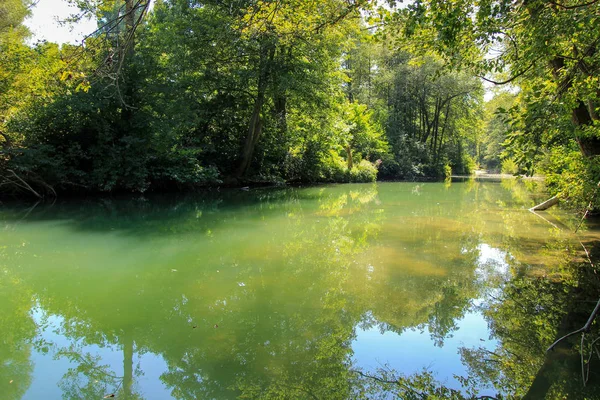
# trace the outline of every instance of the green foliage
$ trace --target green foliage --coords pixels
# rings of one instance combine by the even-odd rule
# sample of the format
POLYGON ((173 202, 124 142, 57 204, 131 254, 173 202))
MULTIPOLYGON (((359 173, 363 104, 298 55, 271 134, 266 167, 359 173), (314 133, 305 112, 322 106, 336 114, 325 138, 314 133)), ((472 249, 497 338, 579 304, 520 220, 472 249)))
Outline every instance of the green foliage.
POLYGON ((519 171, 518 165, 516 163, 512 158, 506 158, 501 161, 501 172, 504 174, 516 175, 519 171))
POLYGON ((342 159, 343 158, 334 152, 329 152, 321 161, 321 169, 320 176, 321 180, 328 182, 349 182, 349 173, 346 161, 342 159))
POLYGON ((546 182, 550 192, 557 195, 571 208, 584 212, 591 202, 592 209, 597 209, 600 205, 597 194, 598 188, 598 177, 600 177, 600 161, 598 157, 588 158, 584 158, 574 142, 570 147, 557 147, 552 149, 547 156, 546 160, 540 166, 542 172, 546 177, 546 182))
POLYGON ((478 124, 481 83, 460 73, 440 74, 443 60, 432 56, 420 57, 409 49, 393 47, 398 34, 390 29, 388 41, 365 30, 358 9, 369 8, 367 2, 348 3, 338 0, 329 0, 320 5, 293 0, 285 1, 273 9, 273 2, 229 3, 174 0, 157 3, 149 13, 136 28, 133 45, 123 47, 132 23, 129 19, 111 23, 122 4, 120 0, 101 3, 81 2, 82 12, 96 17, 104 28, 85 42, 89 50, 80 57, 77 48, 44 44, 32 49, 24 45, 22 35, 3 42, 10 72, 0 105, 3 118, 1 131, 9 148, 4 153, 2 170, 14 170, 39 187, 53 187, 60 191, 134 191, 188 189, 201 185, 250 181, 295 182, 371 182, 379 177, 391 179, 417 179, 443 176, 446 163, 458 174, 470 170, 475 149, 475 131, 478 124))
POLYGON ((342 183, 347 182, 374 182, 377 178, 378 170, 377 163, 372 163, 367 160, 362 160, 351 168, 348 168, 347 162, 340 156, 334 152, 331 152, 320 161, 318 173, 320 174, 316 181, 327 182, 338 182, 342 183))
POLYGON ((504 151, 504 144, 510 131, 510 126, 507 120, 507 112, 513 105, 515 101, 515 96, 508 92, 501 92, 496 94, 493 98, 485 104, 485 116, 483 136, 481 142, 480 158, 479 161, 485 169, 492 171, 499 171, 501 167, 501 155, 504 151))
POLYGON ((346 125, 340 130, 346 134, 341 139, 345 146, 349 146, 352 150, 352 157, 358 161, 363 158, 367 160, 376 160, 386 156, 389 150, 387 142, 384 137, 383 129, 375 119, 373 110, 369 110, 366 104, 352 103, 347 103, 343 120, 339 122, 346 125))
MULTIPOLYGON (((503 143, 508 157, 516 163, 520 172, 530 175, 536 174, 538 162, 557 148, 571 149, 573 141, 577 143, 580 152, 589 159, 600 155, 599 107, 598 74, 600 70, 600 52, 597 45, 600 32, 600 3, 593 1, 532 2, 458 1, 439 2, 435 0, 426 0, 393 11, 391 18, 396 29, 404 34, 397 43, 424 54, 434 53, 446 61, 445 65, 452 70, 467 71, 502 85, 513 85, 520 90, 514 103, 506 97, 490 104, 491 109, 505 108, 508 112, 502 120, 491 116, 488 109, 487 124, 478 161, 493 170, 499 167, 499 143, 503 143)), ((589 188, 599 180, 594 161, 590 161, 577 166, 568 174, 581 180, 576 186, 589 188)), ((591 195, 576 189, 579 204, 591 195)), ((552 190, 562 191, 553 181, 552 190)), ((556 168, 565 170, 559 163, 556 168)))
MULTIPOLYGON (((392 179, 417 179, 427 177, 443 178, 445 163, 451 164, 457 173, 465 173, 469 168, 465 155, 475 156, 476 135, 479 123, 482 91, 480 82, 464 74, 443 71, 443 60, 431 55, 420 56, 406 47, 394 48, 393 41, 398 35, 391 29, 390 37, 378 45, 380 49, 379 57, 373 59, 371 54, 366 58, 377 65, 377 69, 366 83, 362 82, 358 88, 348 83, 352 96, 367 100, 372 104, 376 115, 383 125, 392 157, 382 157, 381 177, 392 179)), ((365 56, 359 52, 355 56, 359 65, 363 64, 365 56)), ((347 63, 352 66, 354 60, 351 52, 347 63)), ((357 72, 351 70, 348 73, 351 79, 357 72)))
POLYGON ((452 176, 452 167, 450 165, 446 164, 444 167, 444 175, 445 179, 450 179, 452 176))
POLYGON ((29 8, 32 4, 32 1, 28 0, 4 0, 0 6, 0 42, 7 40, 5 35, 9 35, 16 33, 21 36, 25 36, 28 32, 26 28, 22 23, 25 18, 29 15, 29 8))
POLYGON ((376 166, 372 163, 366 160, 362 160, 358 165, 353 167, 350 171, 350 182, 373 182, 376 180, 378 171, 376 166))

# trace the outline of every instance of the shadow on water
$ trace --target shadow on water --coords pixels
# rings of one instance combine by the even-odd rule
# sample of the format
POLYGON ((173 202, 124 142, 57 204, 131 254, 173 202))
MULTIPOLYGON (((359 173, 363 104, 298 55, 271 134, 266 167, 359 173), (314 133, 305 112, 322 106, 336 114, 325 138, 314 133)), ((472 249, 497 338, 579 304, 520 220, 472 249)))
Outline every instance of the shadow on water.
MULTIPOLYGON (((544 361, 545 349, 561 331, 577 325, 586 315, 596 287, 595 272, 583 261, 577 238, 526 211, 535 201, 528 183, 512 182, 492 183, 471 181, 462 183, 336 185, 299 189, 230 191, 189 196, 156 196, 134 199, 68 201, 31 208, 5 206, 0 212, 0 274, 0 391, 11 399, 40 397, 101 398, 110 393, 121 398, 341 398, 382 397, 421 398, 427 395, 467 397, 472 393, 521 397, 532 387, 549 398, 561 394, 596 396, 596 367, 586 387, 576 384, 578 350, 566 345, 550 363, 544 361), (380 360, 385 369, 370 368, 357 355, 385 340, 395 347, 412 336, 425 348, 423 358, 434 357, 444 348, 461 355, 448 364, 404 366, 402 360, 380 360), (455 344, 454 335, 467 338, 462 345, 455 344), (380 332, 373 340, 364 338, 373 330, 380 332), (542 375, 550 385, 540 385, 542 375)), ((573 223, 561 213, 553 215, 567 225, 573 223)))

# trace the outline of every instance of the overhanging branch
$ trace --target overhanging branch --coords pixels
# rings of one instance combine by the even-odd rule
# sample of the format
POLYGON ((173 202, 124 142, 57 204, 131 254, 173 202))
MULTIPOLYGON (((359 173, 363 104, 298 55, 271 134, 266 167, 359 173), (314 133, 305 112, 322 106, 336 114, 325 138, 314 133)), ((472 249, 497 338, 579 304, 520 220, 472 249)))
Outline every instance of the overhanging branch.
POLYGON ((496 85, 504 85, 510 83, 518 78, 522 76, 534 67, 536 62, 540 59, 539 58, 533 61, 532 61, 530 65, 510 78, 506 80, 502 81, 497 81, 487 78, 486 77, 481 75, 477 75, 479 78, 487 82, 492 83, 496 85))

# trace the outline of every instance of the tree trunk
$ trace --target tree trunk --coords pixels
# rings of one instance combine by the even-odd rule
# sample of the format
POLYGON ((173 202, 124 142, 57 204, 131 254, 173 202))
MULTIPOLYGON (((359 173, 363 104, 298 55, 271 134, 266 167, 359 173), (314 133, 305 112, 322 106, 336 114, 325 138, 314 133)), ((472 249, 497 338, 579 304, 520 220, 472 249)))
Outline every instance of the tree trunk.
MULTIPOLYGON (((572 122, 578 128, 584 127, 592 124, 594 120, 598 121, 598 116, 595 110, 595 104, 591 101, 584 102, 580 100, 576 108, 572 109, 572 122)), ((558 84, 558 95, 559 97, 572 87, 573 74, 569 74, 561 81, 561 73, 565 65, 565 59, 561 56, 557 56, 549 62, 553 77, 558 84)), ((600 154, 600 139, 593 137, 584 137, 576 136, 575 139, 579 146, 581 153, 586 157, 591 157, 600 154)), ((595 46, 591 46, 586 53, 591 55, 596 51, 595 46)), ((589 76, 588 72, 579 68, 581 73, 589 76)))
POLYGON ((264 91, 260 91, 256 99, 249 125, 248 133, 244 145, 242 152, 242 156, 240 164, 236 173, 236 177, 239 178, 245 175, 250 165, 254 152, 255 146, 262 129, 261 113, 265 96, 264 91))
MULTIPOLYGON (((281 86, 281 80, 279 76, 273 76, 273 81, 275 81, 274 88, 273 114, 277 127, 277 132, 281 140, 283 141, 287 132, 287 97, 286 88, 281 86)), ((292 56, 292 48, 290 47, 287 49, 283 48, 280 52, 279 60, 276 63, 285 67, 289 62, 292 56)))
MULTIPOLYGON (((577 127, 581 127, 591 125, 594 120, 589 109, 583 101, 580 101, 578 107, 572 111, 572 121, 577 127)), ((576 136, 576 140, 583 155, 590 157, 600 154, 600 140, 595 137, 584 137, 576 136)))
POLYGON ((442 131, 439 140, 439 146, 437 150, 438 160, 443 148, 443 142, 445 135, 446 129, 449 123, 450 113, 451 108, 450 107, 450 102, 449 100, 446 106, 446 109, 444 121, 444 125, 442 127, 442 131))
POLYGON ((257 95, 249 123, 247 136, 242 151, 241 160, 235 175, 236 178, 240 178, 246 174, 251 163, 255 148, 262 130, 262 120, 261 116, 262 110, 265 100, 270 67, 272 63, 275 51, 275 45, 268 46, 263 44, 260 51, 258 86, 257 95))
POLYGON ((118 74, 123 73, 124 78, 120 84, 120 90, 119 95, 124 105, 122 113, 122 118, 125 122, 126 130, 130 130, 137 102, 136 96, 137 90, 136 86, 138 78, 136 69, 131 67, 133 59, 135 55, 135 35, 136 23, 136 5, 135 0, 125 0, 125 17, 124 19, 126 28, 123 47, 120 51, 121 56, 118 74))
POLYGON ((7 135, 0 131, 0 137, 4 138, 3 139, 3 143, 2 141, 1 147, 8 148, 12 147, 12 143, 10 139, 7 135))
POLYGON ((555 196, 535 206, 530 209, 532 211, 542 211, 546 210, 555 205, 559 203, 559 198, 555 196))
POLYGON ((432 129, 433 136, 431 141, 430 148, 433 158, 436 163, 437 159, 437 145, 438 141, 439 123, 439 119, 442 107, 440 99, 436 99, 434 113, 434 117, 432 123, 433 126, 432 129))
POLYGON ((352 150, 349 144, 346 146, 347 158, 347 166, 348 170, 351 170, 353 167, 352 150))

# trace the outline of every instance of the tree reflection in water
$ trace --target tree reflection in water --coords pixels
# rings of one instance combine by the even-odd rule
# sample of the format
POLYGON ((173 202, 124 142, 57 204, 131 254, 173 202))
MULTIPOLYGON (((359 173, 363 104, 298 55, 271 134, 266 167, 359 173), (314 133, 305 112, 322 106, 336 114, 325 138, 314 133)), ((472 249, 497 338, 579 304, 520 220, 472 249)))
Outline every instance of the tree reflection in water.
MULTIPOLYGON (((22 221, 18 210, 6 208, 0 265, 4 274, 1 307, 11 311, 2 314, 2 386, 12 379, 9 396, 21 398, 32 381, 31 348, 70 362, 59 384, 63 398, 99 398, 111 393, 123 399, 148 397, 144 367, 134 361, 145 354, 156 354, 166 365, 159 378, 174 398, 347 398, 399 396, 469 397, 490 384, 506 396, 524 396, 544 366, 545 349, 561 330, 577 323, 573 311, 582 309, 578 293, 588 291, 588 269, 570 263, 580 252, 574 237, 527 212, 532 203, 530 191, 514 180, 501 185, 473 181, 456 184, 418 184, 347 185, 200 196, 68 203, 36 208, 22 221), (482 313, 498 348, 465 345, 459 352, 470 373, 462 387, 445 388, 434 373, 422 372, 406 377, 386 368, 376 373, 359 369, 355 364, 352 345, 359 327, 401 334, 415 328, 428 332, 435 346, 440 346, 459 329, 458 321, 470 312, 482 313), (51 318, 61 340, 48 340, 51 318), (100 356, 120 352, 121 366, 100 356), (34 318, 31 310, 38 306, 45 318, 34 318)), ((584 389, 571 383, 578 370, 566 365, 578 353, 566 348, 555 372, 549 373, 548 397, 564 393, 593 393, 594 384, 584 389)))

